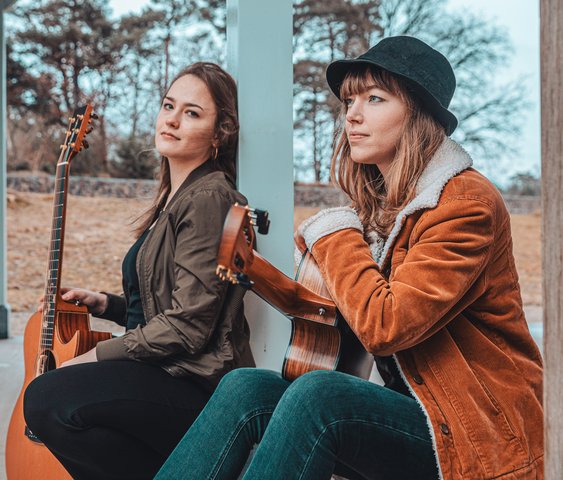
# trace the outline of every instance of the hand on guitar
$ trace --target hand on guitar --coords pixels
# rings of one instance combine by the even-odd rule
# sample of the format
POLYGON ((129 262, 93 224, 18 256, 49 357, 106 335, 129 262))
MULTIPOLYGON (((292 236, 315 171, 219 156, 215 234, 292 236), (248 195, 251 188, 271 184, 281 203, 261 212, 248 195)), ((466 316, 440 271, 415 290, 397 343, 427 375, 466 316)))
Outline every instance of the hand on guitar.
MULTIPOLYGON (((61 288, 62 299, 68 302, 85 305, 90 313, 94 315, 101 314, 107 308, 108 298, 105 294, 98 292, 77 288, 61 288)), ((44 295, 39 298, 39 311, 43 311, 44 295)))

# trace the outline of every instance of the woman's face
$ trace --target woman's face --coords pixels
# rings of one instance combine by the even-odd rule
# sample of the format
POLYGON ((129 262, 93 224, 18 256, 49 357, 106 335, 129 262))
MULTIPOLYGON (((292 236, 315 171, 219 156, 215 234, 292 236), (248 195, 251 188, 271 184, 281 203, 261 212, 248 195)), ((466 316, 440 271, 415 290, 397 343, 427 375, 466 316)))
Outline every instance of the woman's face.
POLYGON ((402 127, 407 115, 407 106, 401 98, 387 91, 372 85, 361 93, 351 95, 344 99, 347 108, 345 130, 350 146, 352 160, 357 163, 377 165, 384 176, 393 159, 402 133, 402 127))
POLYGON ((181 77, 174 82, 166 94, 161 106, 156 122, 155 145, 158 152, 172 161, 204 161, 210 156, 215 135, 214 135, 217 112, 216 106, 205 83, 194 75, 189 74, 181 77))

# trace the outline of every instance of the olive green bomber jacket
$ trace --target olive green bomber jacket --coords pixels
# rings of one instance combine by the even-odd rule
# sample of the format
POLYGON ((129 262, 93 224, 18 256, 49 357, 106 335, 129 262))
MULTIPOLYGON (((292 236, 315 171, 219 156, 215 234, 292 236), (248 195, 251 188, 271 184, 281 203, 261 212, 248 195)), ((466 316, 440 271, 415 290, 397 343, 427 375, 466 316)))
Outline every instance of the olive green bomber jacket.
MULTIPOLYGON (((98 360, 130 359, 158 364, 173 376, 197 375, 213 386, 232 368, 255 366, 249 344, 249 329, 243 312, 241 287, 226 284, 215 275, 216 259, 225 218, 230 207, 235 202, 246 204, 246 199, 234 189, 223 172, 214 171, 209 161, 193 171, 181 186, 158 219, 142 245, 137 257, 137 267, 141 297, 146 324, 128 332, 122 336, 98 343, 96 350, 98 360)), ((127 300, 122 296, 109 295, 108 309, 100 316, 124 324, 127 300)))

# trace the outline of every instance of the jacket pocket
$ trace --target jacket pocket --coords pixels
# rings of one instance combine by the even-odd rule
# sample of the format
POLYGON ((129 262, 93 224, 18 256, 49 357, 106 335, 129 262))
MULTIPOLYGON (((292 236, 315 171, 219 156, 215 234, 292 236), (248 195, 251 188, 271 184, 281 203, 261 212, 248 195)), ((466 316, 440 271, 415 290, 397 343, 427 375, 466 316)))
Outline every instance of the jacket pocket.
POLYGON ((445 396, 438 400, 443 403, 442 410, 446 409, 450 411, 449 415, 455 415, 464 430, 457 434, 464 437, 471 445, 484 468, 488 477, 493 477, 504 472, 509 468, 516 468, 523 465, 528 461, 528 457, 499 403, 486 385, 474 372, 456 343, 446 328, 439 331, 426 342, 429 348, 425 348, 425 360, 445 396), (448 403, 451 408, 447 408, 448 403))
POLYGON ((472 370, 475 376, 489 400, 491 404, 496 411, 499 418, 499 425, 505 438, 510 441, 515 440, 517 441, 520 448, 521 453, 525 454, 519 438, 499 402, 490 390, 484 381, 480 378, 476 372, 472 370))

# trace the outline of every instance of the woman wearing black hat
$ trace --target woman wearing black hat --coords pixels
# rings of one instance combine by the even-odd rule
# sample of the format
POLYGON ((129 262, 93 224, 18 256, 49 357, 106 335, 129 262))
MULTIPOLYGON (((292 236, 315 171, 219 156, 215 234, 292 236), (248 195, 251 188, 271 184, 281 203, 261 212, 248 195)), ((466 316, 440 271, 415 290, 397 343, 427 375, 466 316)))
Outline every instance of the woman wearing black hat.
POLYGON ((337 306, 367 350, 373 354, 385 387, 337 372, 318 371, 305 374, 291 384, 272 371, 239 369, 225 376, 211 400, 161 470, 156 479, 237 479, 254 444, 259 444, 243 479, 329 479, 333 472, 353 479, 543 479, 542 360, 525 321, 512 251, 509 214, 497 189, 473 168, 470 156, 448 137, 458 124, 448 107, 455 88, 455 77, 446 57, 416 38, 402 36, 386 38, 357 59, 334 62, 327 70, 328 85, 342 102, 342 127, 332 160, 332 176, 351 199, 351 206, 325 210, 304 222, 296 234, 297 249, 311 251, 337 306))

